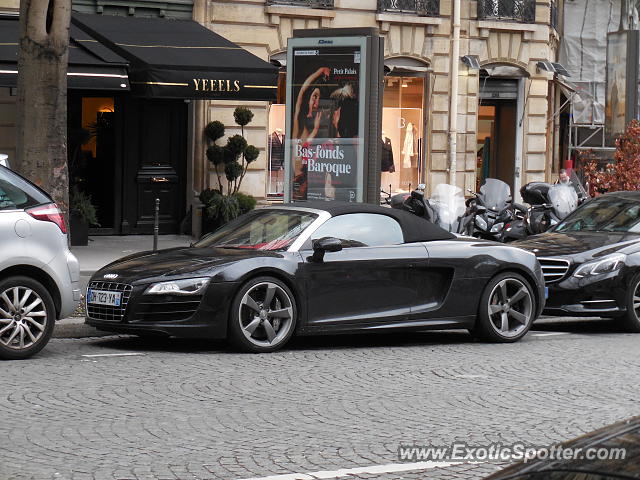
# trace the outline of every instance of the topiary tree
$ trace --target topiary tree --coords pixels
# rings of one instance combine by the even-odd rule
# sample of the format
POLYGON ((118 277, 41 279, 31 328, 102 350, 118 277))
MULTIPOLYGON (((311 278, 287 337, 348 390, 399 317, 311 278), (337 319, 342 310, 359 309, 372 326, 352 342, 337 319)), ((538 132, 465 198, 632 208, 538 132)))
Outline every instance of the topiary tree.
POLYGON ((220 145, 216 143, 225 136, 225 126, 219 121, 213 121, 205 126, 204 133, 209 145, 206 150, 206 156, 213 166, 218 180, 218 190, 207 189, 201 193, 200 198, 204 205, 208 217, 214 220, 214 224, 224 224, 251 209, 255 206, 256 202, 253 197, 242 194, 239 191, 249 165, 259 157, 259 151, 254 145, 249 145, 244 135, 244 127, 252 121, 254 114, 247 107, 237 107, 234 112, 234 122, 241 127, 241 133, 228 137, 225 145, 220 145), (226 189, 224 183, 226 179, 226 189))

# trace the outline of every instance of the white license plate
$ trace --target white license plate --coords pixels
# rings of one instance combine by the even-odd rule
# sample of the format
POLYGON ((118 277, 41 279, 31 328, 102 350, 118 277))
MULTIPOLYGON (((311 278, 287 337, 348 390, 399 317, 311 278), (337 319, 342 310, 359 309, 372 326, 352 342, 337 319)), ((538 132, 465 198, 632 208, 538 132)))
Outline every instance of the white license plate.
POLYGON ((114 306, 119 307, 121 303, 122 292, 104 291, 100 290, 88 289, 87 296, 87 303, 101 305, 114 306))

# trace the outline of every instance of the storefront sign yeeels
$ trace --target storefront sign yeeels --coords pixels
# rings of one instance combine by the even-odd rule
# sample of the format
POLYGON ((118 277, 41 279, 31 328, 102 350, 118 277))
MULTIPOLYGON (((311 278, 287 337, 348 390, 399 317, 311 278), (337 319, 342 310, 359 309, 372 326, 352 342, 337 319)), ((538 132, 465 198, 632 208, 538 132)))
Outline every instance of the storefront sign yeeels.
POLYGON ((194 85, 195 91, 212 92, 239 92, 241 87, 239 80, 208 79, 204 78, 197 79, 192 79, 194 85))

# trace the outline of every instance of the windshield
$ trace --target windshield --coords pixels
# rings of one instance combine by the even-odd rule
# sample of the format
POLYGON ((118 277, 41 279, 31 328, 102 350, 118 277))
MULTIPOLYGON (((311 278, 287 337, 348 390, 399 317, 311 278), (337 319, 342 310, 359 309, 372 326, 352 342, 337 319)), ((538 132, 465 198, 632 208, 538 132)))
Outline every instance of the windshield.
POLYGON ((495 211, 502 211, 507 207, 507 203, 511 193, 509 185, 497 179, 487 178, 480 189, 481 200, 484 206, 495 211))
POLYGON ((431 205, 436 212, 437 222, 440 227, 451 232, 457 232, 459 223, 460 217, 464 215, 466 210, 464 196, 461 188, 447 184, 439 184, 435 188, 429 201, 431 205))
POLYGON ((296 239, 318 216, 313 213, 291 210, 259 209, 244 215, 206 236, 193 246, 198 247, 211 247, 245 249, 273 251, 286 250, 296 239))
POLYGON ((578 202, 578 196, 575 189, 571 186, 564 184, 555 184, 549 188, 548 193, 549 200, 553 206, 554 211, 558 219, 563 219, 569 215, 572 211, 576 209, 578 202))
POLYGON ((590 201, 575 211, 556 227, 555 232, 593 231, 612 232, 625 232, 640 233, 640 202, 634 200, 615 197, 602 197, 590 201))

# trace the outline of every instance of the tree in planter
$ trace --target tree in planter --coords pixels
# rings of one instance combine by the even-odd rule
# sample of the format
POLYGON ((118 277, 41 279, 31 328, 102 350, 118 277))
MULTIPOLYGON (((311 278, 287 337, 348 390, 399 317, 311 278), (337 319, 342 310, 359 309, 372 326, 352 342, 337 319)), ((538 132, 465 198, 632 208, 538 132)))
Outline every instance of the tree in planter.
POLYGON ((580 157, 583 165, 582 169, 585 181, 589 184, 590 193, 592 196, 604 192, 640 190, 640 122, 634 120, 629 123, 624 133, 616 141, 616 150, 614 156, 614 162, 606 165, 604 169, 600 166, 592 152, 583 152, 580 157))
POLYGON ((254 198, 239 192, 249 165, 259 157, 259 151, 254 145, 249 145, 244 136, 244 127, 250 123, 253 118, 253 113, 245 107, 237 107, 234 112, 234 119, 236 124, 241 127, 241 134, 229 137, 225 145, 221 146, 215 143, 225 135, 225 126, 219 121, 210 122, 205 128, 205 135, 210 144, 206 151, 207 157, 214 167, 218 183, 218 189, 207 189, 201 193, 200 199, 205 206, 207 217, 215 219, 217 224, 221 225, 254 208, 256 203, 254 198))

